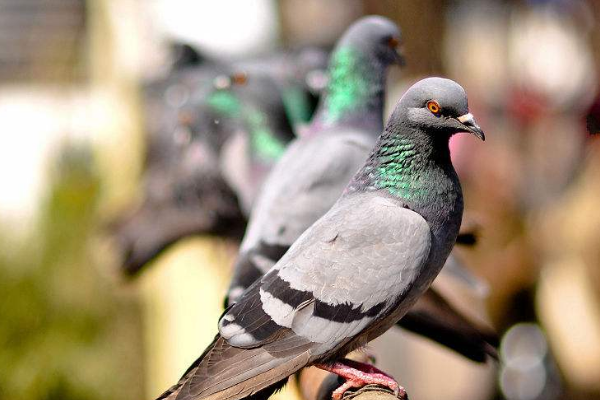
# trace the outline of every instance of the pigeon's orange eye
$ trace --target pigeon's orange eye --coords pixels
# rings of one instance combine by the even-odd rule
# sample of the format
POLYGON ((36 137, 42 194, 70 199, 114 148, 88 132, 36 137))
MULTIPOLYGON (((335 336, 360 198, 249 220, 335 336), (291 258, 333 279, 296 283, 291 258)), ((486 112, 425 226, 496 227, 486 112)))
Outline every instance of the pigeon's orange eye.
POLYGON ((439 104, 435 101, 432 100, 427 102, 427 107, 430 112, 436 115, 438 115, 440 112, 440 108, 439 104))
POLYGON ((231 77, 232 82, 237 85, 245 85, 247 82, 247 78, 248 80, 247 74, 244 72, 235 72, 231 77))
POLYGON ((401 43, 400 39, 396 37, 390 37, 388 40, 388 46, 394 49, 398 48, 401 43))

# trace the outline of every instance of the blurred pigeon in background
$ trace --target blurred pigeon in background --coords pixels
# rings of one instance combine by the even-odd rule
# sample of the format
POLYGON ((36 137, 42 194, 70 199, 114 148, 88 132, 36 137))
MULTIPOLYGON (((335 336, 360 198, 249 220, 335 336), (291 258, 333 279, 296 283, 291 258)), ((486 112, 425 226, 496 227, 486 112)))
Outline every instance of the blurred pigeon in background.
POLYGON ((284 101, 280 90, 275 81, 265 74, 234 74, 231 80, 234 84, 231 92, 220 92, 221 102, 227 102, 228 112, 239 121, 239 127, 227 141, 224 146, 220 160, 223 177, 236 194, 243 212, 247 215, 261 186, 269 171, 282 155, 287 145, 295 136, 290 120, 287 116, 284 101), (244 81, 235 84, 236 80, 244 81))
POLYGON ((268 75, 276 81, 282 92, 288 116, 295 126, 305 124, 310 121, 317 106, 319 98, 327 83, 327 65, 329 58, 329 53, 325 50, 318 47, 304 47, 295 50, 283 51, 260 57, 233 62, 232 69, 246 72, 250 75, 258 74, 268 75))
POLYGON ((122 271, 128 275, 134 275, 146 264, 171 244, 183 237, 198 233, 211 233, 227 237, 239 237, 245 226, 245 219, 239 208, 236 195, 223 179, 219 167, 220 150, 237 125, 220 110, 203 98, 171 111, 177 118, 170 130, 164 129, 157 142, 150 146, 150 156, 144 178, 145 189, 143 202, 140 207, 118 221, 114 230, 122 257, 122 271))
POLYGON ((297 240, 285 255, 262 279, 251 286, 220 318, 218 335, 204 353, 186 372, 178 384, 166 391, 160 398, 185 400, 210 398, 219 399, 266 398, 284 383, 291 374, 310 364, 342 376, 347 381, 332 394, 338 400, 347 389, 371 383, 387 386, 397 394, 406 394, 394 379, 372 366, 344 359, 346 354, 379 336, 401 319, 432 282, 443 266, 455 242, 462 219, 463 204, 461 187, 451 162, 448 143, 453 134, 467 131, 482 139, 483 133, 469 112, 465 91, 455 82, 440 78, 428 78, 413 85, 401 99, 376 145, 363 167, 356 173, 335 205, 297 240))
POLYGON ((304 93, 309 90, 307 97, 316 96, 319 88, 306 84, 309 76, 321 70, 325 53, 317 49, 299 50, 295 52, 282 52, 247 61, 225 62, 204 57, 190 46, 176 43, 172 48, 174 62, 167 76, 144 86, 145 113, 148 141, 144 181, 145 190, 143 203, 138 209, 118 218, 113 227, 123 262, 122 269, 126 275, 133 275, 171 244, 186 236, 205 233, 240 239, 246 222, 243 209, 248 209, 264 174, 292 136, 291 122, 286 114, 290 108, 295 108, 298 114, 309 115, 312 111, 310 102, 295 104, 300 96, 287 96, 288 102, 283 106, 286 97, 282 90, 304 93), (281 60, 270 67, 252 74, 253 78, 247 88, 243 86, 214 88, 235 75, 231 71, 245 69, 255 71, 272 59, 281 60), (252 134, 248 141, 252 164, 249 159, 232 160, 231 156, 239 155, 240 143, 244 144, 243 133, 252 134), (282 136, 278 139, 269 138, 269 132, 282 136), (241 104, 245 106, 236 112, 230 111, 241 104), (243 171, 247 166, 253 171, 243 171), (287 68, 287 75, 280 72, 287 68))
POLYGON ((160 147, 151 151, 145 178, 146 188, 144 202, 140 208, 119 223, 116 233, 124 259, 123 268, 128 275, 134 274, 144 265, 171 244, 185 236, 201 233, 210 233, 228 237, 240 238, 245 225, 245 219, 238 201, 251 203, 254 186, 258 187, 265 174, 294 135, 286 115, 281 96, 275 83, 267 77, 253 77, 246 88, 245 82, 233 83, 235 76, 219 75, 207 83, 196 83, 195 91, 184 104, 171 111, 176 117, 176 121, 170 121, 173 126, 163 128, 160 140, 150 147, 160 147))

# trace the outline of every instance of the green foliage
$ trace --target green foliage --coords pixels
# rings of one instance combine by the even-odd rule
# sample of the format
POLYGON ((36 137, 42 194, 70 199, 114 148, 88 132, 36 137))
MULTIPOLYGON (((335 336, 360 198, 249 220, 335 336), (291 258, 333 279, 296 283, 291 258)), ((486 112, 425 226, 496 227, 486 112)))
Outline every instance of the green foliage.
POLYGON ((0 233, 0 293, 3 300, 0 307, 0 400, 70 399, 130 399, 141 398, 141 354, 138 310, 133 300, 116 291, 115 283, 101 273, 95 260, 92 233, 97 221, 96 212, 100 189, 100 179, 93 169, 91 153, 86 149, 70 147, 63 150, 52 173, 49 193, 43 202, 36 228, 24 245, 14 249, 6 249, 10 231, 6 226, 0 233))

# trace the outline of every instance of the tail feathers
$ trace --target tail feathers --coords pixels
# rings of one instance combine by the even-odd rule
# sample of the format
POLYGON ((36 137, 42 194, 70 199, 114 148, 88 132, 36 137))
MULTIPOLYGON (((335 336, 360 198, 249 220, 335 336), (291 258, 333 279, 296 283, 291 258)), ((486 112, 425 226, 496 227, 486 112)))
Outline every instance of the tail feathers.
POLYGON ((199 364, 203 361, 206 356, 214 346, 220 337, 221 335, 217 334, 210 345, 206 348, 203 354, 190 365, 176 384, 172 386, 160 395, 156 400, 174 400, 179 392, 183 385, 187 380, 195 371, 199 364))
POLYGON ((453 251, 448 258, 444 267, 434 282, 433 286, 442 296, 444 293, 443 289, 449 286, 459 288, 467 293, 474 295, 482 301, 488 296, 490 290, 489 285, 485 280, 475 275, 468 269, 457 255, 453 251))
POLYGON ((243 349, 232 347, 221 337, 217 336, 215 340, 198 360, 191 366, 178 383, 163 393, 157 400, 197 400, 201 399, 222 400, 238 400, 249 397, 255 400, 265 399, 284 385, 289 376, 307 364, 310 355, 306 347, 286 354, 276 351, 272 354, 265 348, 269 346, 247 349, 243 349))
POLYGON ((284 387, 288 380, 288 378, 286 378, 269 386, 257 392, 256 393, 245 398, 245 400, 266 400, 276 392, 280 390, 284 387))
POLYGON ((398 324, 401 327, 431 339, 443 345, 476 362, 485 362, 488 356, 498 360, 497 348, 499 343, 499 337, 492 329, 470 320, 454 308, 435 291, 430 289, 405 316, 398 324))

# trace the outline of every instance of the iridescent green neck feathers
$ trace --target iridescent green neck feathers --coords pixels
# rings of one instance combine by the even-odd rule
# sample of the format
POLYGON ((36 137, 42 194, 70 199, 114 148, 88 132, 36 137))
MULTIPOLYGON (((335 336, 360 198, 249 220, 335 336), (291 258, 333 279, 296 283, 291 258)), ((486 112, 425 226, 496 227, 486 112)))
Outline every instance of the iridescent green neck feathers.
POLYGON ((338 120, 345 114, 362 105, 366 102, 368 94, 368 83, 366 79, 364 68, 366 62, 355 49, 347 47, 340 49, 333 54, 331 63, 327 97, 326 100, 327 119, 329 122, 338 120))
POLYGON ((419 203, 429 200, 433 197, 452 191, 455 174, 449 158, 449 152, 447 143, 426 144, 412 137, 393 135, 386 131, 376 146, 363 169, 355 176, 349 188, 350 191, 370 190, 385 190, 390 194, 408 201, 419 203))
POLYGON ((346 122, 362 124, 375 122, 382 130, 382 119, 385 72, 385 67, 376 60, 366 56, 363 52, 353 46, 345 46, 338 49, 332 54, 329 69, 329 81, 327 90, 319 106, 315 120, 319 123, 327 126, 346 122))
POLYGON ((385 189, 393 195, 407 199, 422 196, 424 187, 420 183, 420 179, 427 178, 426 171, 421 171, 424 162, 423 157, 416 149, 414 144, 403 140, 398 140, 393 142, 383 144, 380 150, 378 163, 375 167, 375 175, 374 186, 380 189, 385 189))
POLYGON ((278 159, 284 152, 286 145, 284 141, 276 136, 270 124, 269 116, 258 108, 241 102, 239 98, 232 92, 224 90, 218 90, 208 97, 207 102, 210 107, 217 113, 227 118, 241 122, 242 126, 249 131, 250 147, 251 153, 261 160, 270 162, 278 159))

